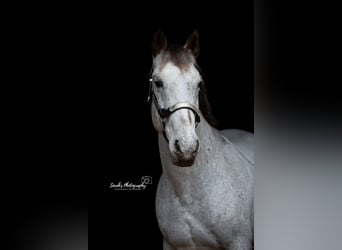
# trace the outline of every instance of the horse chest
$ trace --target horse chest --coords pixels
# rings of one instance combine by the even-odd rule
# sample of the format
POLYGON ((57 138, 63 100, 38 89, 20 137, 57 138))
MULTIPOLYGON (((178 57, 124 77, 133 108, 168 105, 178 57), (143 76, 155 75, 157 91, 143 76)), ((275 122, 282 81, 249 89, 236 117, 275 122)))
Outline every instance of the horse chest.
POLYGON ((172 208, 174 208, 173 212, 169 213, 166 219, 168 222, 161 226, 166 233, 170 242, 179 247, 192 247, 201 245, 214 247, 218 247, 217 237, 211 229, 208 217, 203 213, 199 212, 199 208, 193 205, 184 203, 183 205, 179 206, 177 205, 172 208))
POLYGON ((233 214, 234 204, 221 204, 217 201, 221 199, 219 194, 216 198, 218 200, 208 200, 208 197, 214 197, 212 196, 204 196, 201 198, 192 196, 189 194, 177 195, 171 190, 169 185, 161 182, 157 198, 157 214, 160 227, 163 233, 168 239, 171 242, 180 247, 191 247, 200 245, 218 248, 222 243, 222 236, 227 239, 229 239, 233 229, 229 226, 233 224, 231 216, 233 214), (222 212, 223 205, 225 208, 225 212, 222 212))

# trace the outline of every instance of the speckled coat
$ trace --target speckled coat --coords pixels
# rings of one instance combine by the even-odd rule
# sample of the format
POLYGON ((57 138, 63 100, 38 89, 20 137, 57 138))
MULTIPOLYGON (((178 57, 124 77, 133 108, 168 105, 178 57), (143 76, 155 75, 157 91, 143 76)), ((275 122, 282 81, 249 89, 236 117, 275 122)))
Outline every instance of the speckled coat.
POLYGON ((201 124, 195 129, 200 141, 200 148, 193 166, 186 168, 181 168, 171 163, 168 145, 163 136, 159 135, 159 146, 163 172, 159 182, 156 200, 156 213, 160 228, 164 238, 164 250, 169 249, 219 249, 246 250, 251 249, 253 238, 253 175, 254 169, 253 134, 238 130, 228 130, 220 131, 213 128, 201 116, 201 124))

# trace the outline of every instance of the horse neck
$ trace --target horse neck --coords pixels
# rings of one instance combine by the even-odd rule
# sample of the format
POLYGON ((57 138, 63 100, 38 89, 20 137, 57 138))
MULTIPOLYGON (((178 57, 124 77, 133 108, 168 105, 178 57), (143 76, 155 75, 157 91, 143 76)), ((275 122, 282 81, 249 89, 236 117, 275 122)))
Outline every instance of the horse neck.
POLYGON ((196 132, 200 142, 200 149, 197 155, 196 159, 194 163, 191 167, 179 167, 174 165, 171 161, 168 144, 162 135, 159 135, 159 147, 163 170, 163 173, 172 186, 178 196, 185 196, 198 184, 197 186, 203 186, 201 182, 203 182, 205 178, 210 178, 210 175, 212 175, 211 171, 208 167, 208 161, 213 158, 213 154, 222 150, 222 148, 220 149, 219 141, 222 140, 220 137, 219 131, 209 125, 203 116, 201 114, 201 121, 196 129, 196 132))

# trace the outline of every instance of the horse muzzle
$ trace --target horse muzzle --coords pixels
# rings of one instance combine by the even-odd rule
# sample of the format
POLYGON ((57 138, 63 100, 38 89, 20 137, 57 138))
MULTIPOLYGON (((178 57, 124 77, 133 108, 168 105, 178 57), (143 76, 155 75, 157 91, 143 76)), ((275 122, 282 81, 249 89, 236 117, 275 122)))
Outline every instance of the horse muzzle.
POLYGON ((174 144, 171 151, 171 159, 173 164, 180 167, 189 167, 193 165, 197 155, 199 148, 199 142, 197 139, 194 144, 189 145, 189 146, 185 144, 178 140, 175 140, 174 144))

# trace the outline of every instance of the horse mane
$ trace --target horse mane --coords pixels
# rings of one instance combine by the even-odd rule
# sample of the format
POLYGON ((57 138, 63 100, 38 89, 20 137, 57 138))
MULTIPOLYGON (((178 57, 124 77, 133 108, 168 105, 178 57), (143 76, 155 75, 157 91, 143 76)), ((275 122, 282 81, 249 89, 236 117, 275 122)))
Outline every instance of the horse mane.
POLYGON ((206 120, 212 127, 217 128, 218 128, 218 124, 219 126, 217 119, 213 116, 212 112, 212 108, 207 95, 207 90, 204 82, 202 81, 200 84, 199 100, 199 104, 200 110, 202 114, 206 120))
MULTIPOLYGON (((193 64, 200 73, 201 75, 201 70, 197 63, 195 57, 188 50, 181 46, 177 45, 169 45, 162 53, 162 61, 160 62, 164 65, 170 61, 176 65, 180 70, 185 71, 193 64)), ((209 101, 206 87, 203 81, 200 83, 199 102, 199 107, 201 112, 205 119, 211 126, 216 128, 218 127, 218 123, 217 119, 213 115, 211 106, 209 101)))

